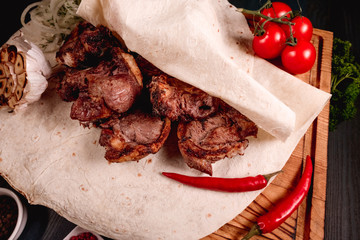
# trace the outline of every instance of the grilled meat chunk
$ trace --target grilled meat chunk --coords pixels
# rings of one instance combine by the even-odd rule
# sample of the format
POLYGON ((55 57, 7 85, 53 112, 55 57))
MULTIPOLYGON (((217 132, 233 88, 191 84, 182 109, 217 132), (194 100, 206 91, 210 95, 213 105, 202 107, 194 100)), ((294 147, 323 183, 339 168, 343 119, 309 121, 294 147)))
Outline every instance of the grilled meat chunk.
POLYGON ((142 87, 142 77, 134 59, 131 55, 125 53, 118 47, 113 47, 110 51, 108 57, 104 59, 96 66, 85 69, 78 69, 66 67, 61 81, 59 82, 57 90, 61 98, 65 101, 75 101, 71 111, 71 118, 83 121, 95 121, 101 118, 109 117, 112 111, 119 113, 125 112, 132 106, 136 99, 140 94, 142 87), (95 107, 92 112, 90 107, 95 107), (82 98, 78 99, 81 94, 82 98), (82 109, 85 112, 81 113, 82 109))
POLYGON ((182 120, 187 121, 195 119, 202 119, 214 113, 218 108, 220 100, 209 95, 201 90, 183 82, 175 78, 170 77, 164 74, 157 76, 153 76, 149 86, 150 98, 155 113, 161 116, 165 116, 174 121, 179 119, 182 120))
POLYGON ((58 83, 57 88, 57 92, 60 97, 63 101, 70 102, 74 101, 79 97, 79 93, 82 92, 86 91, 88 87, 88 81, 86 77, 86 75, 90 72, 88 69, 82 70, 80 70, 72 68, 69 68, 65 67, 63 73, 59 74, 60 80, 58 83))
POLYGON ((88 123, 94 122, 100 119, 109 118, 113 113, 113 111, 106 106, 103 99, 99 98, 91 98, 85 94, 83 95, 85 96, 80 95, 71 106, 71 110, 70 117, 75 120, 78 120, 86 125, 88 125, 88 123))
POLYGON ((118 75, 106 77, 107 78, 103 79, 99 85, 92 82, 89 90, 91 96, 94 91, 93 89, 95 88, 95 91, 100 91, 98 96, 102 96, 107 106, 118 113, 126 112, 134 103, 136 98, 139 94, 141 90, 139 84, 132 79, 128 74, 118 74, 118 75))
POLYGON ((136 161, 150 154, 156 153, 162 147, 170 132, 171 126, 170 120, 166 118, 163 120, 159 117, 152 116, 151 114, 145 112, 135 111, 135 112, 124 114, 123 116, 112 119, 108 122, 101 125, 105 128, 102 129, 99 144, 105 147, 106 151, 105 158, 111 162, 115 162, 136 161))
POLYGON ((117 40, 106 27, 102 26, 96 27, 89 23, 85 21, 78 24, 73 30, 67 38, 64 43, 56 54, 56 58, 59 63, 75 68, 84 68, 96 65, 101 58, 111 46, 115 45, 119 45, 117 40))
POLYGON ((255 124, 239 112, 232 108, 222 103, 222 109, 215 114, 205 119, 179 123, 177 133, 179 139, 178 143, 180 151, 186 163, 189 167, 194 168, 207 174, 212 175, 212 168, 211 164, 226 157, 230 158, 239 154, 243 155, 248 145, 247 137, 252 136, 257 137, 257 128, 255 124))

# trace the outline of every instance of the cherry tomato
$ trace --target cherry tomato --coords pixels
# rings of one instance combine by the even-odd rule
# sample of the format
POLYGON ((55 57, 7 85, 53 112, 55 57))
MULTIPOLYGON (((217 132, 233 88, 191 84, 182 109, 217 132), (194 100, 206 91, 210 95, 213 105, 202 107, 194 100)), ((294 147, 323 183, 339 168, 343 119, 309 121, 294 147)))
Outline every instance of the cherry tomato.
POLYGON ((269 23, 264 26, 264 29, 265 33, 260 36, 254 36, 254 38, 252 44, 253 49, 256 54, 260 57, 266 59, 271 59, 275 58, 280 55, 282 50, 283 50, 286 45, 286 37, 284 32, 281 27, 274 23, 269 23))
MULTIPOLYGON (((269 17, 274 18, 275 18, 275 11, 271 6, 270 8, 266 8, 261 11, 262 14, 269 17)), ((262 18, 261 17, 259 23, 261 24, 267 19, 262 18)))
POLYGON ((274 9, 275 13, 275 17, 277 17, 278 18, 283 16, 286 15, 286 17, 290 19, 291 17, 290 13, 287 13, 292 11, 292 10, 289 5, 285 4, 287 3, 279 2, 272 2, 272 8, 274 9))
MULTIPOLYGON (((297 39, 298 40, 310 41, 312 37, 313 31, 313 27, 311 21, 307 18, 303 16, 298 16, 291 20, 291 22, 295 24, 291 26, 293 37, 297 39)), ((291 37, 290 36, 290 27, 287 25, 283 24, 282 27, 285 33, 287 38, 291 37)))
POLYGON ((281 58, 282 64, 287 72, 294 74, 299 74, 304 73, 310 70, 314 64, 315 63, 316 55, 316 51, 314 47, 311 42, 301 40, 300 39, 295 46, 291 46, 289 45, 285 47, 281 54, 281 58))
POLYGON ((293 11, 292 10, 288 4, 281 2, 272 2, 272 7, 266 8, 261 11, 261 13, 269 17, 276 18, 282 17, 282 16, 286 14, 286 16, 286 17, 290 19, 290 14, 287 14, 288 12, 293 11))

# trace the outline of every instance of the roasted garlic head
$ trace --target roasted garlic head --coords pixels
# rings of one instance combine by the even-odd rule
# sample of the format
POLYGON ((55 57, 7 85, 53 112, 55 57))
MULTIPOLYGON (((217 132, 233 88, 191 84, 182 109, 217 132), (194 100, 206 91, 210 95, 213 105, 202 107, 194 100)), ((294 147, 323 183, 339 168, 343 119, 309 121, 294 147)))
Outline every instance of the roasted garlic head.
POLYGON ((21 35, 14 36, 5 44, 0 48, 0 107, 7 106, 15 110, 23 108, 29 104, 39 100, 42 94, 48 86, 47 77, 49 77, 51 73, 51 68, 42 51, 34 44, 28 41, 21 35))

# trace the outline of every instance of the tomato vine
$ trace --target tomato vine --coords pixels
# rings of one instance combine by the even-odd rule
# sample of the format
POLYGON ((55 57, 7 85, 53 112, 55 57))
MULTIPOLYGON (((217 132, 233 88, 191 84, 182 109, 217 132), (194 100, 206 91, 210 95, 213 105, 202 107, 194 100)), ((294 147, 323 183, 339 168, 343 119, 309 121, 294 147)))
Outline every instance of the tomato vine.
POLYGON ((302 10, 299 4, 299 10, 293 11, 290 6, 282 2, 274 2, 268 0, 263 6, 256 10, 250 10, 242 8, 238 8, 237 10, 247 16, 253 16, 254 30, 253 49, 256 55, 265 59, 272 59, 280 57, 285 70, 292 74, 300 74, 309 71, 315 63, 316 57, 316 51, 311 42, 313 31, 313 27, 311 21, 302 15, 302 10), (268 25, 273 24, 277 24, 280 28, 268 25), (283 39, 285 35, 285 42, 283 39))

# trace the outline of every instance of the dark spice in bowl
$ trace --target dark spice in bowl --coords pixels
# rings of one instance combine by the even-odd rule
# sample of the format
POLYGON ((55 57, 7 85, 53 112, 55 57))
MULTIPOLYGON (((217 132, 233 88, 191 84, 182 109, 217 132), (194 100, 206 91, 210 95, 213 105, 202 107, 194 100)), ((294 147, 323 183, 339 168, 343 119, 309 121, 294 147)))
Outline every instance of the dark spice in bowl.
POLYGON ((97 240, 98 238, 93 234, 89 232, 86 232, 82 233, 76 236, 73 236, 69 239, 72 240, 97 240))
POLYGON ((18 212, 17 205, 14 199, 11 198, 7 196, 0 196, 0 240, 7 240, 12 233, 15 227, 17 222, 18 212))

